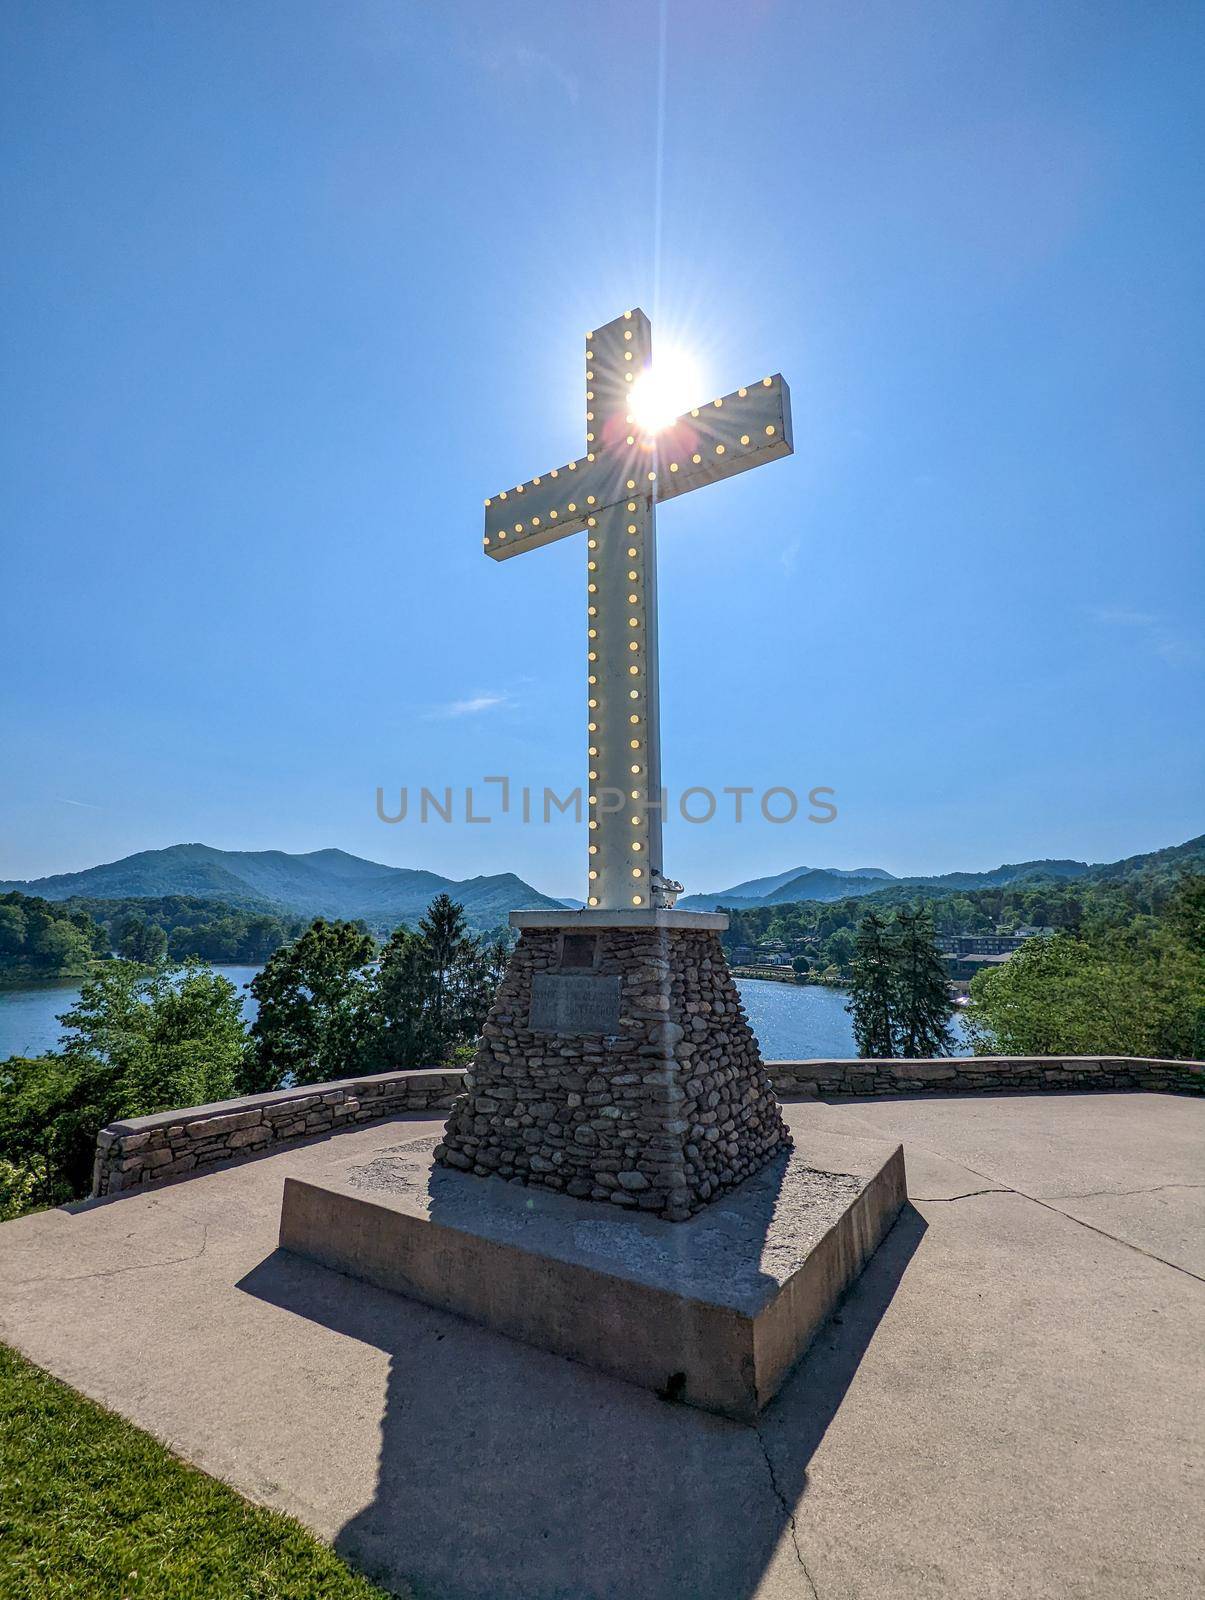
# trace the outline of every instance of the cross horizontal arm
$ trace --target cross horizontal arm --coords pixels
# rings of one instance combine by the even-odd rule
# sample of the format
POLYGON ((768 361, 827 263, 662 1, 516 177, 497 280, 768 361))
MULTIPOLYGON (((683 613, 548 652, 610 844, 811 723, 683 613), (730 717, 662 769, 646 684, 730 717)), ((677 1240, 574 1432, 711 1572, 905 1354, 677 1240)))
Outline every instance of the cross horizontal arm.
POLYGON ((554 541, 584 529, 600 500, 604 478, 614 475, 604 463, 588 456, 485 500, 485 552, 499 560, 554 541))
POLYGON ((651 440, 586 456, 485 501, 484 552, 499 561, 591 527, 591 518, 632 495, 641 494, 661 502, 793 452, 789 388, 780 374, 691 410, 651 440))
POLYGON ((655 495, 660 502, 793 452, 789 388, 779 374, 693 409, 656 436, 655 495))
POLYGON ((653 449, 635 446, 593 457, 589 456, 486 500, 484 550, 497 561, 539 547, 589 527, 600 512, 638 493, 650 494, 657 483, 653 449))

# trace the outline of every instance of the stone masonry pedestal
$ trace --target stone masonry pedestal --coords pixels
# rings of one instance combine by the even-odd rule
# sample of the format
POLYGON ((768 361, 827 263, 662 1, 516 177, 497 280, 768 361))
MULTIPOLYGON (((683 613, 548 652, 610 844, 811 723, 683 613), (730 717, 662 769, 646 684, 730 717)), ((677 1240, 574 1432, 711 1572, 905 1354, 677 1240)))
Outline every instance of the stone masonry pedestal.
POLYGON ((455 1102, 434 1159, 447 1166, 683 1221, 789 1148, 791 1141, 718 939, 728 920, 722 915, 661 910, 511 913, 520 938, 488 1019, 468 1079, 468 1093, 455 1102))

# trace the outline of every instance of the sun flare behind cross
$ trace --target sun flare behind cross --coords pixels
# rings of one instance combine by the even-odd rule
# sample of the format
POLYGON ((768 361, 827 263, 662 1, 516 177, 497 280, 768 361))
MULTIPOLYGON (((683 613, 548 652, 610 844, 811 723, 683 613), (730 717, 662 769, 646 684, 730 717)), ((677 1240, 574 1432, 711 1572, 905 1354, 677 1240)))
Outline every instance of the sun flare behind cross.
POLYGON ((630 397, 630 411, 634 424, 646 436, 655 435, 671 425, 697 400, 702 391, 698 364, 690 353, 680 347, 661 345, 654 362, 634 380, 630 397))

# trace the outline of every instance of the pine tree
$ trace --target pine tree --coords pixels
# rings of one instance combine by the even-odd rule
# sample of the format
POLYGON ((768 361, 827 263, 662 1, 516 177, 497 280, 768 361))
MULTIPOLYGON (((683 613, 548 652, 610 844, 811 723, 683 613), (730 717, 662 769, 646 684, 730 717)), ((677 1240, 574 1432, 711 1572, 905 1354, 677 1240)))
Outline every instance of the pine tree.
POLYGON ((891 932, 886 922, 876 912, 868 912, 858 926, 852 970, 851 997, 846 1009, 852 1015, 854 1035, 860 1057, 887 1058, 893 1055, 892 1001, 895 990, 894 950, 891 932))
POLYGON ((377 972, 370 982, 365 1011, 367 1020, 361 1070, 376 1072, 431 1066, 438 1057, 438 1035, 431 1016, 432 979, 430 962, 424 943, 414 931, 403 926, 396 928, 383 948, 377 972))
POLYGON ((895 919, 898 931, 895 949, 892 1015, 895 1047, 904 1058, 928 1058, 949 1053, 954 1043, 949 1024, 955 1008, 949 992, 945 969, 936 945, 931 913, 919 902, 915 909, 898 908, 895 919))
POLYGON ((383 1071, 436 1065, 476 1038, 487 1015, 500 973, 495 949, 484 946, 468 933, 462 907, 444 893, 432 900, 415 933, 399 927, 386 944, 365 1007, 368 1018, 365 1070, 383 1071))

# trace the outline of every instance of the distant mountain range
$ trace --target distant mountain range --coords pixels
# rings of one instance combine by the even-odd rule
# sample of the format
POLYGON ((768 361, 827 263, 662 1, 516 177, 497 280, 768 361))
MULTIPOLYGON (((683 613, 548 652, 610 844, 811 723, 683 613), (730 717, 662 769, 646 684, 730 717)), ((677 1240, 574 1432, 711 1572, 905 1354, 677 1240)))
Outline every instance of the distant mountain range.
POLYGON ((1180 864, 1205 870, 1205 834, 1180 845, 1113 863, 1095 864, 1070 859, 1049 859, 1007 864, 985 872, 956 872, 931 876, 900 877, 880 868, 837 869, 802 866, 774 876, 743 881, 723 891, 685 896, 677 904, 684 910, 736 909, 810 901, 833 901, 872 894, 889 889, 919 889, 941 892, 1009 886, 1024 882, 1063 881, 1083 878, 1101 881, 1125 877, 1148 868, 1180 864))
MULTIPOLYGON (((445 891, 464 906, 470 927, 481 932, 505 924, 510 910, 580 908, 581 901, 552 899, 510 873, 457 881, 423 870, 382 865, 334 848, 296 855, 280 851, 235 852, 198 844, 180 844, 76 872, 27 881, 0 882, 0 893, 14 891, 58 901, 77 897, 108 900, 176 895, 218 900, 241 908, 287 912, 293 916, 362 919, 375 933, 417 922, 434 896, 445 891)), ((771 876, 745 880, 717 893, 684 896, 677 904, 687 910, 741 909, 803 901, 825 901, 914 888, 938 893, 1054 880, 1123 878, 1152 867, 1183 866, 1205 871, 1204 834, 1179 846, 1106 864, 1060 859, 1007 864, 986 872, 956 872, 933 876, 899 877, 877 866, 846 869, 802 866, 771 876)))
POLYGON ((445 891, 465 907, 466 920, 477 931, 505 925, 509 911, 518 908, 560 909, 562 903, 543 895, 512 873, 456 881, 428 871, 381 865, 334 848, 296 855, 280 851, 239 852, 222 850, 202 844, 182 844, 158 850, 141 852, 113 863, 30 881, 0 882, 0 892, 16 891, 56 901, 77 897, 105 899, 146 898, 174 895, 213 898, 241 908, 278 910, 301 916, 364 920, 375 932, 417 922, 434 896, 445 891))

